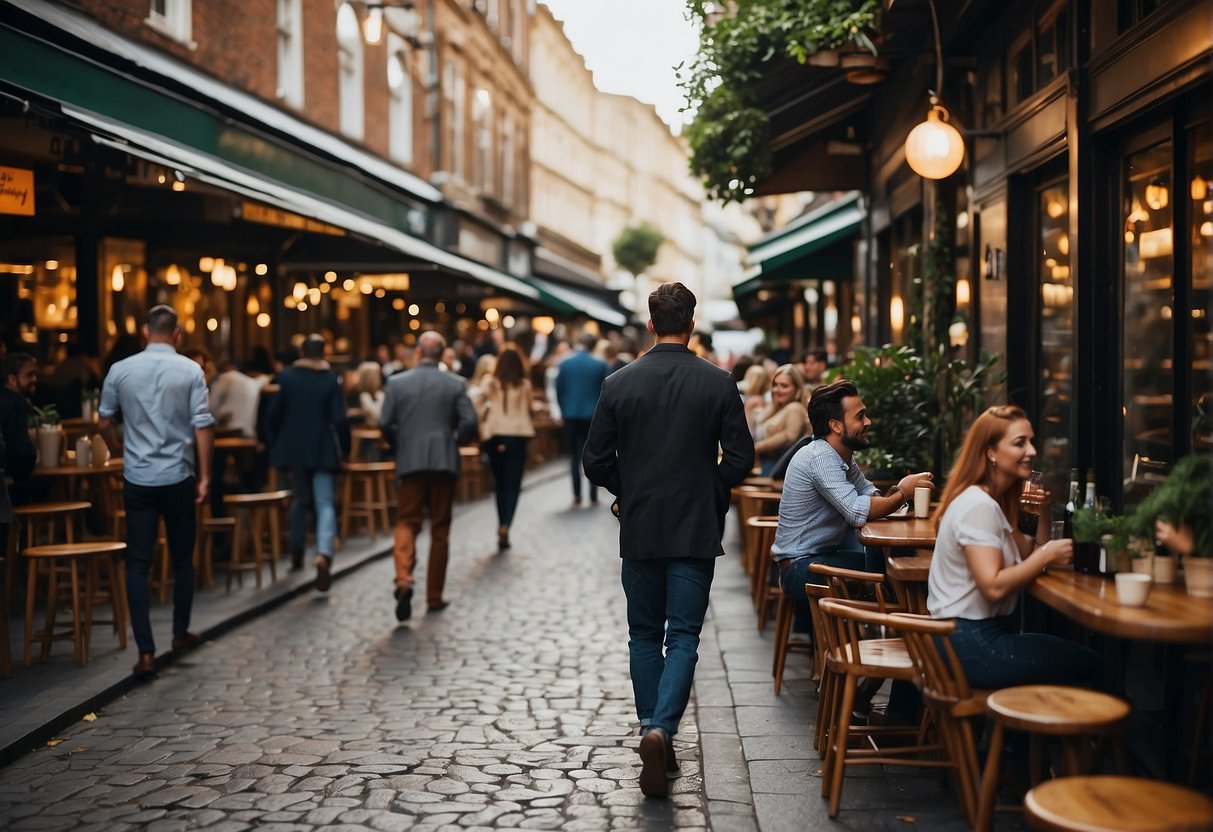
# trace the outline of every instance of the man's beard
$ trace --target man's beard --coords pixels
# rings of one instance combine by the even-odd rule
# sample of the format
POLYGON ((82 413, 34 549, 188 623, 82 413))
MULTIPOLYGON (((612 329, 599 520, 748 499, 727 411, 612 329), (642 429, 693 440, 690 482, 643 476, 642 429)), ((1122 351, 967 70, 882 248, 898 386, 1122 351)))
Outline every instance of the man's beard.
POLYGON ((871 447, 872 441, 866 433, 862 431, 858 433, 844 433, 842 440, 843 445, 847 448, 853 451, 863 450, 871 447))

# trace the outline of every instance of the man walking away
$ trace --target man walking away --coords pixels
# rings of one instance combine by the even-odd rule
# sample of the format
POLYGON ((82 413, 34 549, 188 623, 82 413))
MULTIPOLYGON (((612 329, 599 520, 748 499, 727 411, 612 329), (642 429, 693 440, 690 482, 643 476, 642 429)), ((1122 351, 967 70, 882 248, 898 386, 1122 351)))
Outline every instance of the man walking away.
POLYGON ((330 587, 336 525, 334 502, 335 479, 341 468, 342 460, 348 456, 351 440, 340 381, 324 358, 325 340, 320 334, 311 334, 302 343, 302 357, 279 375, 279 389, 272 402, 269 417, 273 443, 272 462, 276 467, 288 471, 292 497, 289 542, 293 570, 301 568, 306 541, 308 512, 313 509, 316 519, 316 589, 325 593, 330 587))
POLYGON ((124 504, 126 512, 127 550, 126 584, 132 627, 140 655, 134 670, 135 677, 146 678, 155 673, 155 645, 151 628, 148 575, 155 547, 159 519, 163 517, 174 575, 173 650, 189 649, 200 643, 200 637, 188 631, 194 591, 195 504, 205 502, 210 484, 215 422, 209 409, 207 388, 200 365, 175 352, 180 333, 176 311, 168 305, 157 305, 149 311, 143 330, 148 345, 143 351, 114 364, 104 381, 99 408, 99 430, 111 449, 124 449, 124 504), (121 444, 113 421, 120 414, 125 428, 121 444))
POLYGON ((626 594, 631 676, 640 726, 641 790, 646 796, 663 798, 668 795, 667 772, 677 771, 672 742, 688 701, 716 558, 724 553, 720 542, 732 487, 742 481, 752 468, 755 452, 736 387, 728 373, 699 358, 686 347, 694 327, 695 296, 682 283, 666 283, 649 295, 650 329, 657 343, 643 356, 612 375, 605 381, 585 446, 585 475, 617 496, 623 588, 626 594))
MULTIPOLYGON (((602 387, 609 372, 607 363, 591 354, 598 340, 593 335, 586 333, 580 337, 576 351, 561 361, 556 380, 556 394, 562 420, 565 443, 569 453, 573 492, 573 506, 580 506, 582 502, 582 465, 583 451, 602 387)), ((597 487, 591 479, 589 494, 591 504, 597 504, 597 487)))
POLYGON ((451 514, 457 476, 460 469, 458 445, 477 438, 477 418, 462 377, 440 370, 439 362, 446 345, 441 334, 428 330, 418 338, 419 361, 416 367, 388 379, 380 426, 395 448, 398 510, 394 544, 396 616, 399 622, 410 618, 416 556, 416 538, 428 509, 430 520, 431 542, 427 573, 427 609, 434 612, 447 607, 443 594, 448 555, 451 514))

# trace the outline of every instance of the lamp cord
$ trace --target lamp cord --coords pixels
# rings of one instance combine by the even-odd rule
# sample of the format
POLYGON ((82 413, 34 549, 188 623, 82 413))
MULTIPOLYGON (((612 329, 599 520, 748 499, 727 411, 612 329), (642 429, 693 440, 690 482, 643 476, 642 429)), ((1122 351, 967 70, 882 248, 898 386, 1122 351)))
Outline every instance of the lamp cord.
POLYGON ((932 104, 934 104, 942 94, 943 76, 943 64, 941 39, 936 7, 935 0, 928 0, 928 4, 931 16, 934 36, 934 40, 936 56, 936 88, 933 93, 932 98, 932 104))

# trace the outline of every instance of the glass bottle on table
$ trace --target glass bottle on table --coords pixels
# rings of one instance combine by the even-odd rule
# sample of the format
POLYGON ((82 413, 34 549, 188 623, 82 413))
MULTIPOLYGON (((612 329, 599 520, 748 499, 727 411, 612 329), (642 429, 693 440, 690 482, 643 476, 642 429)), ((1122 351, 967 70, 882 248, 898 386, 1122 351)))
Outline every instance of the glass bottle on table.
POLYGON ((1068 498, 1064 510, 1062 538, 1071 539, 1073 535, 1072 518, 1079 505, 1079 496, 1080 478, 1078 468, 1073 468, 1071 473, 1068 498))

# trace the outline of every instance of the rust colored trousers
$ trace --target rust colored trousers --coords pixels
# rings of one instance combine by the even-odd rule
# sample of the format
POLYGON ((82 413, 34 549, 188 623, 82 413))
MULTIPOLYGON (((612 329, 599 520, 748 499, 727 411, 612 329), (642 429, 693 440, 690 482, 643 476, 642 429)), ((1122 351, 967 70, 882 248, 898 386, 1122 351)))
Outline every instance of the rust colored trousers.
POLYGON ((397 482, 397 520, 394 533, 394 557, 396 576, 395 587, 412 587, 414 583, 413 573, 416 562, 416 537, 420 531, 427 511, 430 519, 431 544, 427 569, 426 598, 428 606, 441 603, 447 568, 451 517, 457 476, 451 473, 431 471, 413 473, 400 477, 397 482))

